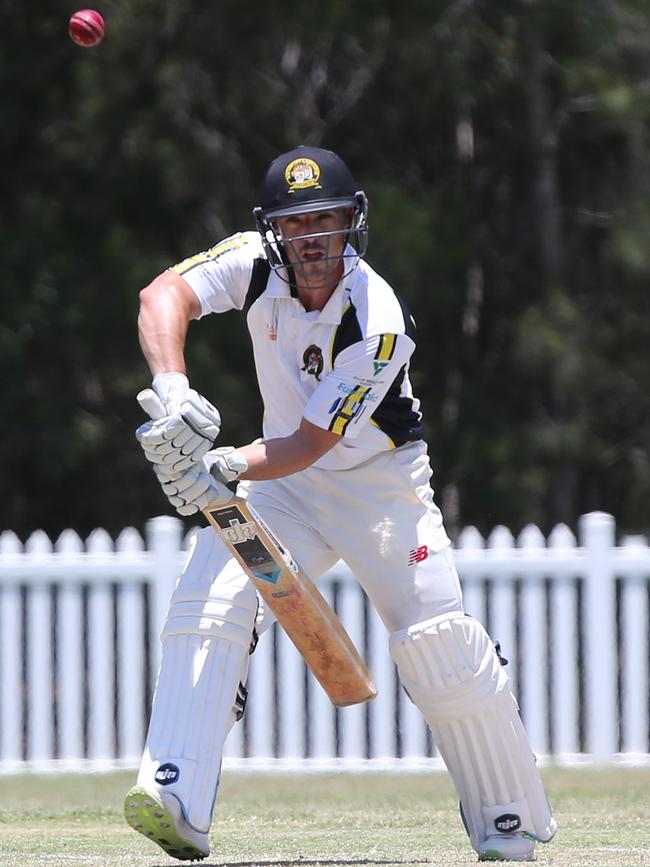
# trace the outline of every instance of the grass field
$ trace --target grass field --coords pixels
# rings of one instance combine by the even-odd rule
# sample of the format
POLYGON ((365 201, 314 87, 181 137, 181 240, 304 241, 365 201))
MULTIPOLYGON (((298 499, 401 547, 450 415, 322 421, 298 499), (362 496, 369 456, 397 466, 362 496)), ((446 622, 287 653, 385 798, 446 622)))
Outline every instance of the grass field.
MULTIPOLYGON (((211 840, 213 853, 201 864, 228 867, 268 867, 275 864, 312 867, 418 865, 467 865, 477 863, 460 823, 453 790, 445 773, 407 774, 250 775, 225 772, 211 840)), ((74 865, 78 867, 108 867, 114 865, 157 867, 181 863, 165 855, 159 848, 130 829, 122 818, 122 798, 134 780, 134 773, 123 772, 103 775, 0 776, 0 865, 11 867, 74 865)), ((542 772, 561 828, 555 842, 538 849, 538 864, 565 867, 643 867, 650 865, 650 769, 546 769, 542 772)))

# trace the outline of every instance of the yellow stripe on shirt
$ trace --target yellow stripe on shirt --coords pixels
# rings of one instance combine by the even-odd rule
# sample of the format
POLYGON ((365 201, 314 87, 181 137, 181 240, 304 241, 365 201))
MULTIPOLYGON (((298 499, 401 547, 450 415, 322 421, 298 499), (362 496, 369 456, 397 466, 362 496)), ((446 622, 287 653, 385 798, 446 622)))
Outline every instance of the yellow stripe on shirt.
POLYGON ((392 358, 395 348, 397 335, 393 334, 382 334, 379 338, 379 343, 377 351, 374 357, 377 360, 384 361, 388 361, 392 358))
POLYGON ((369 387, 356 386, 345 399, 337 410, 329 427, 329 430, 342 436, 345 432, 351 421, 355 417, 359 410, 362 402, 370 391, 369 387))
POLYGON ((181 261, 169 268, 181 275, 181 276, 197 266, 216 260, 223 255, 228 252, 239 249, 249 243, 245 237, 235 236, 220 243, 207 250, 194 255, 181 261))

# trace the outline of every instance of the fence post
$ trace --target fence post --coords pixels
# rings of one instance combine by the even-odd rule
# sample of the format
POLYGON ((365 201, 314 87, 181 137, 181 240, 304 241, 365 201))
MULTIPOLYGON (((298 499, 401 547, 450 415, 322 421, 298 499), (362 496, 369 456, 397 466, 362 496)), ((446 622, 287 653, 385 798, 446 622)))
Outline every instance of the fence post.
POLYGON ((179 553, 182 547, 182 522, 177 518, 170 516, 158 516, 148 521, 146 525, 147 550, 153 555, 153 579, 150 583, 151 593, 151 625, 149 639, 151 651, 151 672, 154 686, 160 662, 160 634, 179 572, 179 553))
MULTIPOLYGON (((633 569, 626 563, 623 571, 626 578, 622 589, 620 630, 621 634, 620 662, 621 684, 621 751, 643 754, 648 752, 649 741, 648 737, 650 717, 648 708, 649 654, 650 642, 647 629, 649 604, 648 596, 647 567, 641 570, 633 569)), ((644 536, 635 535, 622 538, 620 551, 621 555, 638 555, 647 560, 648 546, 644 536)))
MULTIPOLYGON (((1 584, 0 605, 0 659, 2 663, 2 676, 0 680, 0 761, 5 765, 11 766, 24 760, 23 751, 23 737, 24 715, 23 701, 19 699, 23 692, 23 648, 28 640, 23 634, 21 587, 18 580, 9 580, 1 584)), ((15 533, 5 530, 0 536, 0 554, 12 556, 22 554, 23 547, 15 533)))
POLYGON ((617 641, 615 579, 612 562, 612 554, 615 543, 615 522, 611 515, 601 512, 594 512, 582 516, 580 520, 581 542, 586 550, 587 564, 584 586, 584 657, 585 679, 585 750, 598 762, 607 761, 618 749, 617 641))

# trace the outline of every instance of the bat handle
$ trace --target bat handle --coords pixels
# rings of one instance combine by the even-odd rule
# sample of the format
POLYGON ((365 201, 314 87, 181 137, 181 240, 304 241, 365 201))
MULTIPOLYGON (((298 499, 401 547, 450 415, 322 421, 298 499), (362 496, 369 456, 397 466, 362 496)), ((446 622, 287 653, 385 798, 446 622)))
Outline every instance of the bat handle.
POLYGON ((149 387, 140 391, 137 396, 138 402, 142 408, 149 416, 153 421, 165 417, 167 413, 162 402, 154 390, 149 387))

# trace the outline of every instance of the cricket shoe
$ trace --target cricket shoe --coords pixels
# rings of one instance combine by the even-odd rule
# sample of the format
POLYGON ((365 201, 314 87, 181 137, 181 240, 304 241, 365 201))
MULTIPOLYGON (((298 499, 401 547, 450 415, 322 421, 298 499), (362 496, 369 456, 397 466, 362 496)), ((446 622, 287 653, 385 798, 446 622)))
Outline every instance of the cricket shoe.
POLYGON ((535 841, 521 833, 512 833, 508 834, 497 834, 488 836, 486 840, 480 844, 478 851, 478 862, 499 861, 510 861, 529 862, 534 860, 535 841))
POLYGON ((177 798, 169 793, 154 793, 137 784, 130 789, 125 799, 124 810, 126 820, 132 828, 155 842, 169 855, 179 860, 198 861, 207 857, 210 851, 207 834, 201 833, 191 828, 183 817, 180 803, 177 798))

